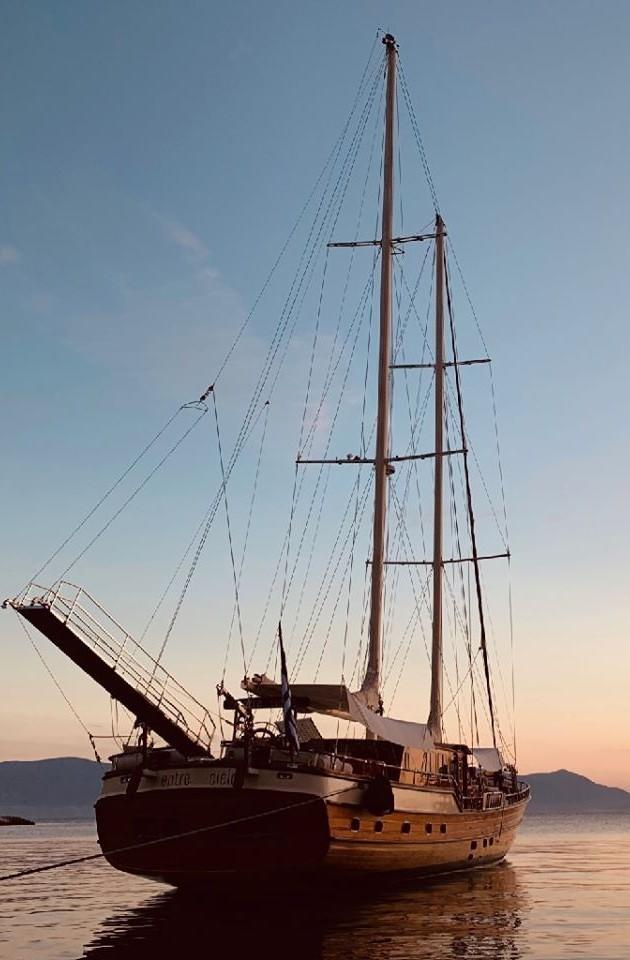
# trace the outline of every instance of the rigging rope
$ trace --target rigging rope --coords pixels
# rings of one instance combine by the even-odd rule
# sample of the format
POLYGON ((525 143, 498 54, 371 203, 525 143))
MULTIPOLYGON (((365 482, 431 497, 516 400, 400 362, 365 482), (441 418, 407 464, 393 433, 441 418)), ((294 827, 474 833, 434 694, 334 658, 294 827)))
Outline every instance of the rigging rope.
MULTIPOLYGON (((306 452, 310 451, 315 438, 315 430, 322 408, 347 347, 351 343, 348 360, 343 378, 339 397, 329 431, 323 457, 327 456, 334 430, 339 414, 363 321, 366 305, 371 296, 374 284, 374 270, 377 260, 374 258, 371 274, 365 286, 340 351, 333 366, 327 383, 325 383, 318 407, 306 439, 306 452), (356 330, 353 341, 349 340, 356 325, 356 330)), ((316 484, 294 561, 290 579, 283 584, 283 608, 291 590, 298 565, 321 479, 324 471, 324 464, 319 470, 316 484)), ((285 563, 285 578, 287 564, 291 530, 297 502, 297 497, 292 503, 289 524, 289 528, 286 540, 287 556, 285 563)), ((302 487, 303 479, 298 488, 298 498, 302 487)), ((291 637, 287 649, 291 647, 291 637)), ((271 656, 275 643, 270 650, 271 656)), ((320 529, 318 523, 316 530, 320 529)))
MULTIPOLYGON (((351 528, 342 541, 343 526, 346 520, 353 498, 354 491, 351 491, 350 500, 340 524, 336 539, 331 551, 327 565, 310 613, 308 622, 295 658, 297 674, 303 663, 313 637, 339 567, 343 558, 344 551, 351 535, 351 528), (337 559, 333 566, 338 545, 341 540, 341 545, 337 559)), ((361 504, 360 513, 362 514, 367 502, 367 497, 372 481, 371 475, 364 485, 361 495, 361 504)))
MULTIPOLYGON (((181 591, 159 652, 156 658, 156 669, 159 664, 180 612, 199 561, 200 557, 209 535, 212 524, 221 501, 222 487, 220 487, 195 534, 203 526, 202 534, 197 544, 196 550, 184 584, 181 591)), ((262 406, 254 420, 249 426, 249 430, 242 443, 239 451, 235 450, 226 470, 226 485, 229 480, 232 471, 237 460, 238 455, 243 449, 254 430, 266 406, 262 406)), ((189 551, 189 547, 181 560, 178 570, 181 566, 185 557, 189 551)), ((178 571, 170 581, 172 582, 178 571)))
POLYGON ((216 399, 216 392, 213 388, 212 393, 213 405, 222 484, 222 493, 225 509, 227 531, 235 597, 235 603, 244 670, 245 672, 247 665, 247 660, 245 650, 239 590, 239 577, 237 573, 234 552, 225 472, 216 399))
MULTIPOLYGON (((348 152, 342 163, 341 169, 321 225, 317 240, 321 237, 326 222, 333 207, 334 200, 345 173, 345 183, 342 187, 341 194, 328 236, 332 236, 340 215, 378 87, 383 85, 379 84, 380 65, 373 78, 371 88, 348 152)), ((314 439, 315 429, 327 394, 332 382, 354 322, 351 326, 337 361, 333 367, 337 341, 339 335, 355 252, 353 248, 346 276, 333 344, 329 354, 328 368, 325 375, 321 399, 306 438, 306 448, 310 449, 314 439)), ((299 558, 299 552, 294 563, 291 578, 287 584, 292 530, 296 507, 304 482, 302 478, 298 486, 296 464, 291 502, 288 534, 285 540, 286 549, 283 584, 281 598, 281 617, 285 606, 299 558)), ((324 287, 328 262, 328 249, 327 247, 321 286, 307 386, 298 446, 298 458, 303 448, 304 433, 313 366, 319 330, 324 287)), ((355 241, 358 236, 374 146, 377 126, 376 122, 355 232, 355 241)), ((321 469, 318 478, 318 486, 322 473, 321 469)), ((376 262, 375 255, 373 269, 376 262)))
MULTIPOLYGON (((363 92, 365 77, 369 68, 368 63, 348 120, 317 182, 317 187, 329 167, 327 183, 315 214, 292 286, 289 291, 246 413, 225 471, 227 483, 234 466, 255 426, 259 415, 253 421, 255 410, 271 374, 283 339, 287 331, 298 297, 304 298, 314 271, 314 253, 333 206, 345 171, 348 175, 342 192, 344 196, 354 160, 347 169, 352 147, 358 138, 356 133, 335 185, 325 208, 324 204, 338 158, 363 92), (320 219, 320 212, 324 208, 324 216, 320 219)), ((208 512, 206 523, 185 584, 177 604, 158 657, 159 662, 180 611, 199 558, 204 546, 220 500, 220 491, 208 512)), ((297 320, 296 315, 290 327, 288 337, 269 391, 269 400, 275 388, 297 320)), ((212 391, 213 383, 200 398, 204 401, 212 391)), ((371 89, 368 99, 368 105, 373 94, 371 89)), ((375 89, 375 78, 370 84, 375 89)), ((242 335, 243 326, 237 337, 242 335)), ((316 193, 314 187, 311 197, 316 193)))
POLYGON ((480 622, 481 643, 490 715, 493 744, 496 749, 496 729, 488 653, 486 639, 485 622, 481 583, 472 499, 466 444, 466 437, 456 341, 451 297, 450 284, 446 256, 444 256, 445 284, 446 289, 453 360, 462 447, 464 451, 463 456, 463 461, 469 522, 472 549, 479 622, 480 622))
MULTIPOLYGON (((71 562, 65 569, 59 579, 63 580, 69 572, 94 544, 107 530, 126 508, 144 488, 152 478, 195 428, 208 411, 205 406, 192 424, 162 458, 157 464, 134 490, 118 509, 94 536, 84 548, 71 562)), ((195 405, 194 409, 200 410, 199 406, 195 405)), ((191 405, 185 405, 188 409, 191 405)))
MULTIPOLYGON (((240 589, 249 536, 253 515, 254 506, 256 498, 261 465, 267 430, 268 423, 269 401, 265 405, 265 416, 261 435, 261 439, 254 477, 253 487, 248 514, 241 557, 238 574, 238 585, 240 589)), ((230 644, 234 622, 237 611, 237 605, 235 601, 231 619, 222 674, 222 684, 225 680, 230 644)), ((248 667, 246 663, 245 668, 246 675, 248 667)))
POLYGON ((353 577, 354 563, 354 556, 357 536, 360 478, 360 470, 358 470, 355 486, 355 506, 353 524, 353 532, 350 559, 350 568, 348 584, 348 588, 342 650, 341 671, 341 685, 344 681, 346 658, 349 628, 353 577))
POLYGON ((227 827, 268 817, 288 810, 292 810, 335 797, 354 789, 354 785, 333 792, 286 805, 217 824, 213 824, 191 830, 130 845, 105 852, 101 851, 97 853, 68 859, 50 864, 29 868, 0 876, 0 882, 23 878, 32 875, 122 854, 152 847, 161 844, 204 834, 227 827))
MULTIPOLYGON (((366 105, 363 109, 358 128, 355 133, 322 217, 320 215, 334 170, 334 164, 331 169, 329 180, 316 211, 297 270, 282 311, 251 401, 236 442, 237 447, 240 442, 243 431, 246 430, 256 405, 259 401, 270 375, 283 339, 293 315, 295 306, 307 281, 307 277, 312 277, 315 264, 314 259, 316 250, 320 247, 321 239, 331 213, 334 209, 338 192, 342 187, 341 200, 337 207, 337 213, 332 225, 333 230, 339 216, 369 112, 369 106, 376 87, 377 72, 366 105), (344 175, 347 180, 343 186, 344 175)), ((295 326, 297 315, 293 321, 289 339, 295 326)), ((338 155, 343 145, 343 140, 339 145, 338 155)))
POLYGON ((408 87, 402 63, 399 55, 397 59, 397 70, 400 81, 400 86, 403 93, 403 98, 409 114, 412 128, 416 141, 420 156, 421 161, 433 203, 434 209, 437 215, 440 211, 439 203, 435 186, 429 165, 424 145, 419 126, 408 87))
POLYGON ((52 670, 41 653, 34 641, 26 625, 16 609, 16 615, 20 624, 26 635, 28 640, 55 686, 65 701, 71 712, 84 731, 88 738, 98 763, 102 765, 102 760, 97 750, 94 737, 80 716, 78 712, 56 678, 52 670))
MULTIPOLYGON (((341 211, 377 91, 381 87, 380 76, 384 59, 370 78, 369 90, 347 153, 341 164, 339 175, 330 195, 315 241, 318 245, 326 227, 331 238, 341 211)), ((298 448, 300 453, 310 450, 315 436, 315 432, 322 405, 326 398, 360 310, 359 308, 339 354, 335 349, 339 333, 349 281, 352 259, 347 272, 341 305, 339 310, 334 345, 329 352, 328 369, 325 376, 321 399, 305 438, 306 417, 311 387, 313 366, 317 346, 323 299, 323 293, 328 263, 327 252, 320 292, 301 428, 298 448)), ((303 530, 299 548, 289 577, 289 558, 294 515, 304 483, 303 476, 299 481, 295 470, 288 530, 272 582, 254 646, 256 648, 274 590, 281 561, 284 556, 284 574, 280 606, 283 610, 292 586, 307 529, 303 530)), ((377 127, 376 122, 363 190, 356 235, 357 237, 370 169, 377 127)), ((322 468, 319 472, 309 511, 308 525, 324 472, 322 468)), ((325 196, 318 207, 318 212, 323 208, 325 196)), ((360 97, 358 97, 353 108, 353 114, 358 105, 360 97)), ((345 130, 350 127, 351 116, 345 130)), ((311 229, 309 241, 314 233, 311 229)), ((307 268, 311 258, 312 254, 307 261, 307 268)), ((269 651, 271 657, 274 648, 269 651)))
POLYGON ((358 106, 370 68, 378 40, 378 33, 370 50, 368 56, 349 115, 340 134, 324 164, 289 234, 247 316, 240 327, 234 340, 220 365, 212 383, 203 396, 209 396, 210 388, 217 383, 242 337, 270 283, 313 198, 329 167, 335 163, 335 159, 343 143, 355 112, 358 106))
POLYGON ((83 527, 128 475, 165 432, 174 420, 187 405, 182 405, 176 410, 157 433, 135 458, 126 469, 101 497, 94 506, 83 518, 59 546, 53 552, 31 578, 31 582, 35 581, 39 576, 83 527))
MULTIPOLYGON (((400 527, 402 532, 406 538, 407 544, 410 549, 410 555, 413 556, 413 552, 411 540, 404 518, 401 513, 401 505, 396 494, 395 487, 392 486, 392 498, 397 514, 401 519, 400 527)), ((408 565, 407 568, 409 572, 410 580, 418 614, 418 619, 421 623, 420 616, 421 606, 416 594, 413 576, 413 572, 418 569, 412 565, 408 565)), ((453 686, 451 682, 449 672, 444 665, 444 673, 447 685, 452 694, 453 686)), ((429 651, 423 628, 422 630, 423 637, 427 659, 430 664, 431 661, 431 655, 429 651)), ((425 605, 429 611, 429 600, 421 595, 421 599, 425 599, 425 605)))

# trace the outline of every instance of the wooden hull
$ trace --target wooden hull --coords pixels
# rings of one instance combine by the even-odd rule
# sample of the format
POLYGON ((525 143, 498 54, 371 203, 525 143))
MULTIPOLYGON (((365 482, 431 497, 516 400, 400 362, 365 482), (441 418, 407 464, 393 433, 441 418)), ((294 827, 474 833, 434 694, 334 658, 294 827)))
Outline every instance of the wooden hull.
POLYGON ((526 801, 498 810, 460 812, 452 814, 393 813, 382 817, 361 814, 359 831, 353 831, 350 825, 357 816, 351 809, 335 807, 328 809, 331 840, 326 865, 332 870, 352 872, 407 872, 426 876, 490 865, 504 858, 511 846, 525 811, 526 801))
POLYGON ((458 811, 452 796, 414 789, 396 790, 397 802, 426 809, 402 810, 376 817, 361 805, 361 784, 352 778, 309 776, 296 777, 294 782, 266 780, 262 775, 242 784, 223 788, 197 786, 193 781, 181 787, 150 782, 128 795, 124 789, 107 789, 95 805, 99 839, 108 862, 117 869, 178 885, 255 875, 317 873, 328 877, 388 873, 405 873, 427 876, 488 865, 502 859, 509 849, 524 813, 526 801, 494 810, 458 811))

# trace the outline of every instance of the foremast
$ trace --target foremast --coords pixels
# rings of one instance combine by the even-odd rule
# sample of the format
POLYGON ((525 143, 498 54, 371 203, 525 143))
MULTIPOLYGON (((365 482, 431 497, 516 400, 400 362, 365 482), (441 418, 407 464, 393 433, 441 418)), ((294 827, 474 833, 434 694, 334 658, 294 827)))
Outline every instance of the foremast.
POLYGON ((396 92, 396 41, 390 33, 382 38, 386 48, 386 78, 385 135, 383 169, 383 188, 380 295, 380 323, 376 449, 374 462, 375 480, 371 577, 371 595, 368 661, 362 691, 369 706, 377 710, 380 705, 380 681, 384 572, 387 520, 387 508, 390 441, 392 307, 392 259, 394 172, 394 127, 396 92))

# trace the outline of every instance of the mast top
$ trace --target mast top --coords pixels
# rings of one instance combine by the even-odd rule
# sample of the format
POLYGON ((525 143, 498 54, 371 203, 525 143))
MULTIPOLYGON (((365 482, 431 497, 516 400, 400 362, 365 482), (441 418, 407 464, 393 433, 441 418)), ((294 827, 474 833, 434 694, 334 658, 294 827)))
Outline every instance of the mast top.
POLYGON ((382 43, 389 47, 393 47, 393 48, 397 49, 397 43, 393 35, 387 32, 382 39, 382 43))

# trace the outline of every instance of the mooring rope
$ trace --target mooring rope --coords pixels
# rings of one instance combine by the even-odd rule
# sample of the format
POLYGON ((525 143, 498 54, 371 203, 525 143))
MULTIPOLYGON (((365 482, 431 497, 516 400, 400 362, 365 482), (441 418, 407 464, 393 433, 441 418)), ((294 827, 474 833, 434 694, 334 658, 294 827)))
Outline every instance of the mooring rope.
POLYGON ((0 876, 0 882, 23 878, 32 875, 96 860, 158 845, 164 843, 199 835, 223 828, 251 821, 279 813, 300 808, 322 800, 326 800, 356 788, 354 785, 320 796, 312 797, 307 800, 289 804, 263 812, 204 827, 119 848, 105 852, 101 851, 95 854, 86 855, 22 870, 0 876))

